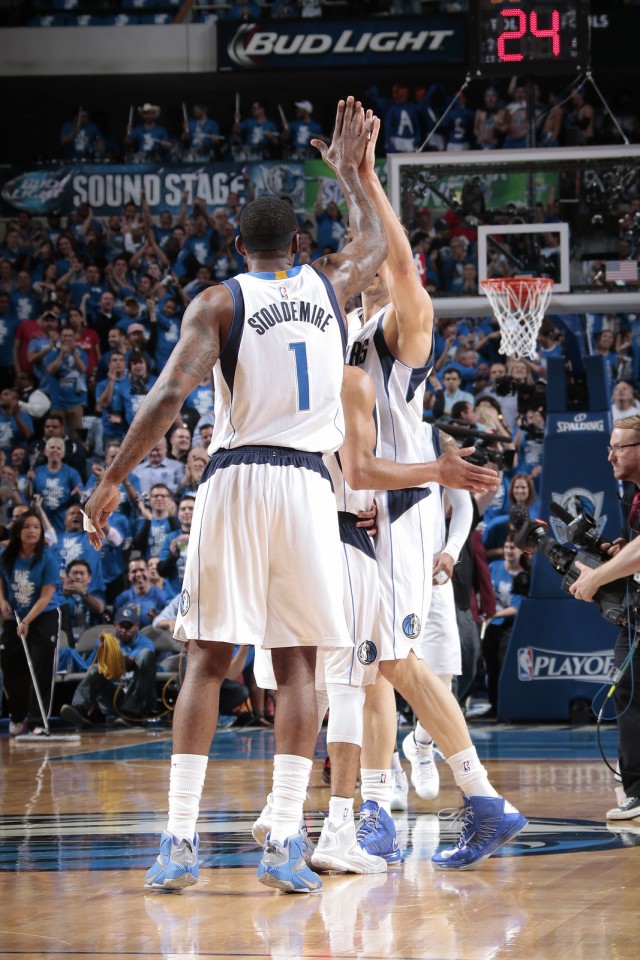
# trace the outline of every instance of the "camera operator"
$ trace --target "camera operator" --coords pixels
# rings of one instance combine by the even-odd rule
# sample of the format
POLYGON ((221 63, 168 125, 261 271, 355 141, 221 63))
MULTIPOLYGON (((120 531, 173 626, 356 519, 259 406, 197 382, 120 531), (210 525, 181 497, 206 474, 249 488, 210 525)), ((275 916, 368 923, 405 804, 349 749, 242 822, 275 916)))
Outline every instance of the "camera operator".
MULTIPOLYGON (((611 436, 608 459, 612 465, 614 477, 625 484, 622 506, 626 537, 615 540, 608 549, 612 559, 593 570, 579 563, 581 574, 569 590, 578 599, 590 602, 601 587, 621 577, 629 576, 640 571, 640 457, 640 414, 616 420, 611 436)), ((617 685, 613 697, 616 712, 619 737, 618 751, 619 767, 626 799, 606 813, 607 819, 628 820, 640 819, 640 656, 636 648, 629 669, 624 672, 617 685)), ((618 669, 629 654, 630 634, 626 628, 618 636, 614 650, 614 663, 618 669)))

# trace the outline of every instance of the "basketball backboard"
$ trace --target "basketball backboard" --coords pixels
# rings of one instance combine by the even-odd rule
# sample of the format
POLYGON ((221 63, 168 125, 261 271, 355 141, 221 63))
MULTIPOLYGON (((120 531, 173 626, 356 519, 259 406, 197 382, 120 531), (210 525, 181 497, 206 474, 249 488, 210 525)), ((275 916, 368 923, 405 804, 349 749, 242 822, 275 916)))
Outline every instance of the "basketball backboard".
MULTIPOLYGON (((479 280, 494 275, 552 276, 555 285, 548 312, 565 313, 608 312, 640 312, 640 146, 469 151, 465 153, 392 154, 387 157, 390 201, 405 223, 412 221, 414 210, 425 207, 431 212, 431 224, 446 215, 476 237, 479 280)), ((490 313, 485 296, 462 296, 439 290, 434 298, 437 316, 475 316, 490 313)))

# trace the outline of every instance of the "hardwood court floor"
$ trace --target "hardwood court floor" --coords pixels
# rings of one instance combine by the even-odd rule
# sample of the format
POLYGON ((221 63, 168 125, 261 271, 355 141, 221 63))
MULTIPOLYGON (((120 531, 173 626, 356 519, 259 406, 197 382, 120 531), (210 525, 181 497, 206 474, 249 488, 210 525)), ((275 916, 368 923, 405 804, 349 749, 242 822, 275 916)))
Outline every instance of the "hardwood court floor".
MULTIPOLYGON (((531 820, 519 839, 473 872, 436 872, 429 859, 440 843, 451 843, 458 828, 434 814, 460 801, 446 765, 440 764, 443 792, 436 802, 426 804, 410 793, 410 812, 395 816, 404 862, 380 877, 326 876, 321 894, 288 896, 269 891, 254 879, 259 856, 249 830, 268 790, 273 737, 270 731, 226 731, 216 736, 202 806, 201 883, 182 894, 146 893, 141 882, 157 853, 158 836, 165 823, 170 735, 131 730, 83 735, 80 743, 16 743, 0 736, 2 822, 0 826, 0 960, 74 960, 124 958, 187 960, 200 957, 287 960, 298 958, 424 958, 430 960, 556 960, 629 960, 636 957, 640 926, 640 826, 615 834, 604 824, 604 811, 614 803, 611 776, 597 757, 593 728, 528 727, 516 728, 477 726, 471 732, 494 782, 531 820)), ((318 834, 329 791, 320 783, 320 763, 315 765, 307 804, 310 833, 318 834)), ((608 755, 615 753, 615 731, 604 731, 608 755)))

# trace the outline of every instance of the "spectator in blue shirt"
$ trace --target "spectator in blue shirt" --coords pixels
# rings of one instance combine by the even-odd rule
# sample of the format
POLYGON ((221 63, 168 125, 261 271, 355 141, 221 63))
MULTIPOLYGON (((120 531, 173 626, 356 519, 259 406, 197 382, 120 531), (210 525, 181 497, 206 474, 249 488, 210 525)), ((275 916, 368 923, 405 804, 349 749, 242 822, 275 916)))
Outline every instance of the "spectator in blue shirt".
POLYGON ((490 571, 496 599, 496 614, 492 617, 484 637, 482 648, 487 674, 488 696, 493 714, 497 711, 498 687, 500 672, 517 612, 523 595, 514 591, 514 581, 517 575, 526 572, 521 561, 523 552, 515 546, 513 531, 507 537, 504 546, 504 558, 490 563, 490 571))
POLYGON ((158 378, 149 373, 149 364, 145 355, 136 351, 130 351, 128 358, 128 374, 119 386, 124 412, 125 430, 130 426, 140 405, 158 378))
POLYGON ((455 367, 449 366, 443 370, 442 376, 442 380, 444 387, 443 397, 444 401, 444 413, 450 416, 454 404, 463 401, 468 403, 472 406, 476 405, 472 394, 461 389, 461 375, 455 367))
MULTIPOLYGON (((154 710, 156 661, 154 644, 152 640, 140 632, 140 614, 136 605, 124 605, 115 612, 115 633, 123 655, 127 680, 123 694, 117 703, 118 711, 132 722, 140 721, 150 716, 154 710)), ((100 672, 98 666, 94 663, 76 689, 71 704, 61 707, 61 718, 79 728, 116 718, 114 703, 117 681, 105 678, 100 672)), ((110 632, 109 628, 105 626, 105 632, 110 632)), ((104 644, 102 635, 99 643, 104 644)))
POLYGON ((16 287, 14 291, 9 294, 12 311, 19 321, 28 320, 33 320, 41 313, 41 305, 38 297, 32 288, 30 273, 26 270, 21 270, 17 273, 16 280, 16 287))
POLYGON ((287 144, 291 159, 300 160, 314 157, 317 153, 310 145, 311 138, 324 139, 321 125, 316 121, 312 120, 313 106, 309 100, 301 100, 294 103, 296 113, 294 120, 287 124, 282 134, 283 142, 287 144))
MULTIPOLYGON (((119 488, 120 500, 116 513, 131 518, 137 506, 141 493, 139 482, 133 474, 129 474, 119 488)), ((82 500, 86 501, 102 477, 105 471, 112 463, 120 448, 120 441, 111 441, 105 445, 105 457, 104 464, 94 463, 91 468, 91 473, 83 491, 82 500)))
POLYGON ((233 133, 241 135, 245 159, 269 159, 273 157, 275 148, 279 141, 278 129, 275 123, 267 117, 264 105, 261 101, 255 100, 251 107, 251 117, 241 120, 241 115, 236 113, 234 119, 233 133))
POLYGON ((138 478, 143 493, 148 492, 153 484, 158 483, 165 484, 171 493, 175 494, 179 488, 180 481, 184 472, 184 464, 167 458, 168 447, 166 439, 162 438, 151 450, 142 464, 132 472, 138 478))
POLYGON ((19 269, 26 261, 29 254, 28 245, 25 245, 19 230, 16 226, 12 226, 7 229, 4 239, 0 245, 0 258, 14 269, 19 269))
POLYGON ((157 122, 161 111, 159 107, 146 102, 138 111, 142 118, 142 124, 132 128, 128 128, 125 138, 125 144, 133 149, 135 155, 134 159, 143 162, 151 160, 159 161, 166 158, 172 145, 166 129, 157 122))
POLYGON ((58 614, 56 602, 57 569, 54 557, 46 546, 43 526, 35 510, 29 509, 21 514, 11 526, 9 542, 0 556, 0 610, 3 620, 0 662, 10 718, 9 733, 13 736, 23 734, 43 721, 23 646, 23 640, 28 648, 42 702, 47 704, 49 691, 52 687, 55 654, 58 635, 58 614))
POLYGON ((19 405, 20 395, 18 389, 14 387, 7 387, 0 392, 0 449, 4 449, 8 458, 12 449, 18 446, 26 448, 29 440, 33 434, 33 422, 30 416, 21 410, 19 405))
POLYGON ((60 582, 64 577, 65 572, 70 562, 77 559, 85 560, 90 568, 92 584, 92 591, 103 600, 105 599, 105 587, 102 569, 102 551, 96 552, 91 545, 87 534, 83 528, 83 519, 81 507, 77 504, 73 504, 66 511, 64 521, 64 530, 58 534, 58 539, 54 549, 57 562, 60 582))
POLYGON ((51 411, 62 415, 70 438, 75 440, 82 425, 82 419, 87 401, 87 376, 88 358, 84 350, 78 347, 73 329, 69 327, 62 327, 59 348, 52 350, 42 361, 48 375, 47 386, 50 391, 51 411))
POLYGON ((102 431, 101 444, 97 444, 96 448, 106 449, 106 445, 113 440, 120 441, 124 436, 124 407, 121 394, 121 387, 126 376, 126 363, 124 354, 115 350, 109 355, 107 377, 96 384, 95 396, 96 400, 96 412, 100 415, 102 431))
POLYGON ((442 127, 447 133, 447 144, 446 151, 451 152, 469 151, 473 145, 474 135, 475 111, 466 106, 466 97, 464 93, 458 93, 456 104, 443 122, 442 127))
POLYGON ((396 82, 391 89, 391 98, 385 98, 381 96, 377 86, 373 86, 367 90, 365 95, 371 100, 377 113, 381 115, 384 127, 385 141, 385 149, 387 153, 400 152, 413 152, 419 149, 421 141, 421 124, 420 109, 418 105, 409 101, 409 93, 408 88, 396 82))
POLYGON ((88 111, 80 108, 75 119, 66 122, 61 129, 60 138, 60 144, 64 149, 64 158, 71 161, 94 160, 104 152, 104 140, 99 129, 90 119, 88 111))
POLYGON ((214 394, 210 377, 208 374, 199 385, 187 397, 185 403, 188 407, 195 409, 200 417, 208 413, 212 413, 214 409, 214 394))
POLYGON ((68 562, 60 588, 61 600, 60 604, 61 618, 61 624, 67 635, 69 646, 73 649, 83 632, 90 627, 102 623, 102 616, 105 606, 104 600, 97 592, 93 592, 91 584, 91 568, 88 562, 81 558, 68 562))
POLYGON ((65 441, 57 437, 50 437, 46 442, 44 452, 47 463, 28 472, 30 482, 27 487, 29 499, 34 494, 40 494, 43 499, 43 508, 56 531, 60 532, 64 530, 64 516, 71 503, 79 499, 82 487, 82 478, 78 472, 62 462, 65 452, 65 441))
POLYGON ((175 515, 175 504, 171 497, 167 486, 163 482, 151 485, 148 498, 141 497, 138 503, 138 508, 142 518, 136 523, 132 546, 138 552, 147 560, 154 556, 159 556, 165 538, 170 532, 179 530, 181 524, 175 515))
POLYGON ((219 124, 215 120, 208 118, 208 108, 202 104, 195 104, 192 109, 192 117, 185 121, 181 137, 187 152, 183 159, 193 162, 207 161, 219 155, 224 139, 220 132, 219 124))
POLYGON ((239 0, 239 2, 232 3, 227 9, 225 13, 225 18, 235 20, 260 19, 263 15, 260 5, 252 0, 239 0))
POLYGON ((116 609, 125 606, 136 608, 139 614, 138 620, 142 627, 151 625, 153 620, 167 603, 169 599, 164 590, 150 584, 149 570, 145 559, 138 557, 130 560, 128 566, 128 578, 131 584, 130 588, 122 592, 116 599, 116 609))
POLYGON ((323 206, 323 178, 319 177, 315 205, 315 213, 317 229, 316 236, 317 243, 321 252, 328 246, 332 247, 335 253, 339 250, 346 231, 341 212, 336 202, 332 200, 327 203, 326 207, 323 206))
POLYGON ((165 590, 170 596, 175 596, 181 591, 184 574, 187 548, 190 534, 195 498, 190 495, 184 495, 179 502, 177 514, 180 525, 179 529, 166 535, 159 554, 158 573, 164 578, 165 590))
POLYGON ((13 350, 15 335, 20 322, 11 306, 9 295, 6 291, 0 289, 0 383, 10 383, 14 375, 13 350))

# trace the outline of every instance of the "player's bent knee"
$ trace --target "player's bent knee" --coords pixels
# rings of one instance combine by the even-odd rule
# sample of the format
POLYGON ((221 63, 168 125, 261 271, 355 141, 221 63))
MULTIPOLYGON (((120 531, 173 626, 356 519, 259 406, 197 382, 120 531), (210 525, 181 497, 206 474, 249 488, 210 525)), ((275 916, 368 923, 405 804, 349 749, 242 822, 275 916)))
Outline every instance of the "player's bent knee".
POLYGON ((329 698, 329 719, 327 731, 327 743, 342 742, 361 746, 363 735, 363 713, 365 697, 365 691, 363 687, 355 687, 344 684, 331 683, 326 685, 329 698))

